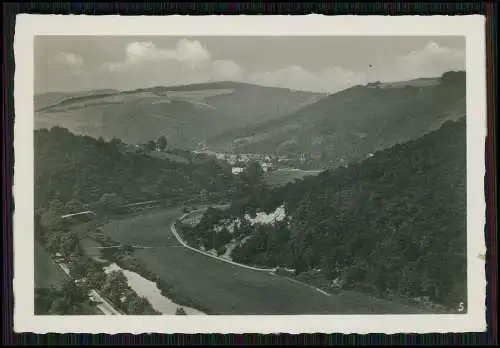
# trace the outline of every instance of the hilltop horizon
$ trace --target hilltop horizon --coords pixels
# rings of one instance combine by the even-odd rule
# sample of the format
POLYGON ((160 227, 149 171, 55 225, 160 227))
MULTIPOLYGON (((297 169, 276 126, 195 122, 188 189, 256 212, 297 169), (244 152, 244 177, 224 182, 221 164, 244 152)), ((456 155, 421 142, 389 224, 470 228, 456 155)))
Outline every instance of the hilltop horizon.
POLYGON ((371 80, 361 84, 353 84, 335 92, 324 92, 324 93, 312 91, 313 90, 298 89, 260 84, 234 80, 206 81, 202 81, 183 84, 175 84, 171 85, 165 84, 158 84, 130 89, 102 88, 80 89, 82 90, 68 92, 64 91, 56 90, 37 93, 35 91, 34 95, 37 96, 52 94, 69 94, 67 95, 96 92, 121 93, 155 89, 156 88, 167 88, 198 87, 209 85, 227 84, 251 86, 284 90, 302 92, 307 92, 317 94, 332 95, 356 86, 366 86, 375 83, 387 83, 408 82, 418 80, 428 80, 441 78, 444 74, 452 72, 459 73, 465 73, 464 69, 455 70, 451 69, 434 76, 426 76, 403 79, 387 79, 371 80))

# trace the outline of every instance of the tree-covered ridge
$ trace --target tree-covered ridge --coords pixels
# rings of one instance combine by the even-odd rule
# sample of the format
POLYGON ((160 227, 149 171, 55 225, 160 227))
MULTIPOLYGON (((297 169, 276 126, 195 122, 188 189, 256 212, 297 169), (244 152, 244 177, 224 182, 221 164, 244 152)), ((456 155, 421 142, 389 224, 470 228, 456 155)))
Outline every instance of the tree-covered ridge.
MULTIPOLYGON (((227 241, 235 238, 241 241, 231 253, 233 260, 252 264, 293 268, 297 274, 321 274, 327 283, 413 297, 427 297, 436 302, 451 306, 466 301, 466 136, 465 117, 457 121, 448 121, 438 130, 413 141, 383 151, 360 163, 333 171, 326 171, 316 177, 311 177, 275 190, 259 189, 246 204, 241 203, 224 212, 212 210, 205 214, 198 226, 206 243, 210 244, 220 239, 227 241), (256 211, 272 211, 284 203, 287 218, 272 224, 249 224, 244 222, 244 213, 255 215, 256 211), (227 236, 227 230, 218 228, 222 221, 238 219, 244 223, 233 224, 231 234, 227 236), (217 230, 222 233, 219 239, 217 230)), ((188 237, 192 237, 190 227, 182 227, 188 237)))
POLYGON ((462 71, 444 73, 441 77, 433 78, 434 83, 424 85, 418 84, 419 80, 391 83, 375 83, 364 86, 355 86, 328 96, 289 115, 240 129, 234 129, 207 140, 210 145, 223 147, 232 140, 237 149, 244 153, 271 153, 291 158, 302 157, 303 166, 319 168, 341 166, 344 162, 351 163, 364 160, 372 153, 386 149, 398 144, 413 140, 439 128, 446 120, 456 120, 466 112, 466 73, 462 71))
POLYGON ((103 195, 112 196, 117 201, 125 203, 153 199, 166 199, 197 195, 204 189, 208 194, 225 191, 232 182, 231 168, 211 159, 194 163, 181 163, 153 157, 143 153, 135 153, 122 150, 127 146, 115 139, 109 142, 87 136, 74 135, 64 128, 55 127, 50 130, 42 129, 34 132, 35 156, 35 207, 48 209, 50 201, 56 199, 67 204, 73 201, 76 210, 84 204, 91 204, 104 199, 103 195))

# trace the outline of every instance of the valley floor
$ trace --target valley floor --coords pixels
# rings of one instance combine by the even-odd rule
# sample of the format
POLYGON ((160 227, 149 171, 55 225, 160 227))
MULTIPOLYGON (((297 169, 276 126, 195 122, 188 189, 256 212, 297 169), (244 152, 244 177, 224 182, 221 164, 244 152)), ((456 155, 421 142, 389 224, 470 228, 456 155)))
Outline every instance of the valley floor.
MULTIPOLYGON (((61 288, 65 281, 71 279, 67 266, 63 264, 57 264, 50 255, 38 241, 35 241, 34 249, 35 263, 35 287, 48 289, 53 288, 61 288)), ((113 307, 103 299, 100 296, 95 290, 92 290, 92 295, 103 303, 98 305, 90 304, 83 304, 83 308, 87 313, 96 315, 107 314, 115 315, 113 307)))
POLYGON ((35 286, 42 288, 60 288, 64 282, 68 279, 68 277, 57 264, 53 261, 51 257, 44 248, 38 241, 34 241, 34 259, 35 263, 34 267, 35 271, 35 286))
POLYGON ((188 304, 210 314, 336 314, 405 314, 422 312, 419 308, 387 300, 380 299, 353 291, 345 291, 327 296, 314 288, 271 273, 244 268, 188 249, 179 242, 169 228, 183 213, 180 208, 153 211, 140 215, 115 220, 104 226, 104 233, 119 243, 141 245, 147 248, 135 250, 134 256, 147 270, 159 277, 173 299, 182 298, 189 302, 188 304))

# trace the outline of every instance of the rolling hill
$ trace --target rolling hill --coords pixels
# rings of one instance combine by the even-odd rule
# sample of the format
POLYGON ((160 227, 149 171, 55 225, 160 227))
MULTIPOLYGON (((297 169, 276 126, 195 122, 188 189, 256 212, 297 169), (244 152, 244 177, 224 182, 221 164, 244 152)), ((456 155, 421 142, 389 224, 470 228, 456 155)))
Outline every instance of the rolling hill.
POLYGON ((35 208, 49 208, 52 200, 63 202, 78 201, 77 206, 98 202, 105 194, 116 194, 123 203, 199 195, 201 190, 205 190, 209 193, 224 192, 232 184, 233 178, 230 167, 225 167, 210 159, 204 162, 186 163, 167 157, 163 158, 153 157, 148 154, 123 151, 124 144, 113 142, 107 142, 87 136, 75 135, 64 128, 54 127, 50 130, 42 129, 34 131, 35 157, 35 208))
POLYGON ((36 94, 34 98, 34 102, 35 110, 46 108, 64 101, 64 100, 69 99, 82 97, 89 96, 99 96, 105 94, 118 93, 118 90, 108 89, 101 90, 97 90, 76 92, 71 93, 55 92, 51 92, 40 94, 36 94))
POLYGON ((230 82, 218 82, 172 87, 157 87, 127 91, 115 91, 111 90, 97 91, 93 94, 87 92, 76 95, 53 93, 35 97, 35 128, 65 127, 75 134, 89 135, 96 138, 102 137, 106 140, 116 137, 127 143, 143 143, 163 135, 167 136, 171 144, 178 148, 193 148, 206 138, 227 130, 284 116, 316 101, 325 95, 319 94, 230 82))
POLYGON ((312 162, 319 162, 323 165, 335 166, 344 161, 349 162, 362 160, 374 152, 420 137, 430 131, 438 129, 446 120, 452 120, 464 116, 466 111, 465 72, 448 72, 437 78, 420 79, 390 83, 374 83, 363 86, 355 86, 324 98, 313 104, 304 107, 285 117, 219 134, 207 141, 210 147, 224 149, 231 143, 239 152, 260 153, 273 153, 292 157, 304 152, 312 162))
POLYGON ((416 298, 423 298, 452 307, 466 300, 466 123, 464 117, 456 121, 446 121, 442 127, 418 139, 394 146, 349 167, 330 170, 279 189, 256 192, 254 197, 225 211, 213 210, 207 212, 195 228, 185 228, 184 234, 188 241, 199 243, 207 250, 232 247, 232 260, 249 264, 270 267, 282 266, 292 268, 299 275, 323 278, 326 285, 335 279, 344 282, 346 287, 416 298))

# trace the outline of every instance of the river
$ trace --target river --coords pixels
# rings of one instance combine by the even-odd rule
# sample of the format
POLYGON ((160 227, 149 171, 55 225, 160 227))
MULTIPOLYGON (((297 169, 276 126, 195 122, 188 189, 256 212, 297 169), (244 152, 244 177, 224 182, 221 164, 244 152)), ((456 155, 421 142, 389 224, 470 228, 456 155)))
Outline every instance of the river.
POLYGON ((193 308, 178 305, 168 298, 162 295, 160 290, 155 283, 132 271, 123 269, 116 264, 113 263, 103 269, 107 273, 114 271, 121 271, 127 279, 129 285, 137 294, 139 296, 146 298, 151 304, 154 309, 164 315, 175 315, 177 308, 182 307, 187 315, 206 315, 206 314, 193 308))

